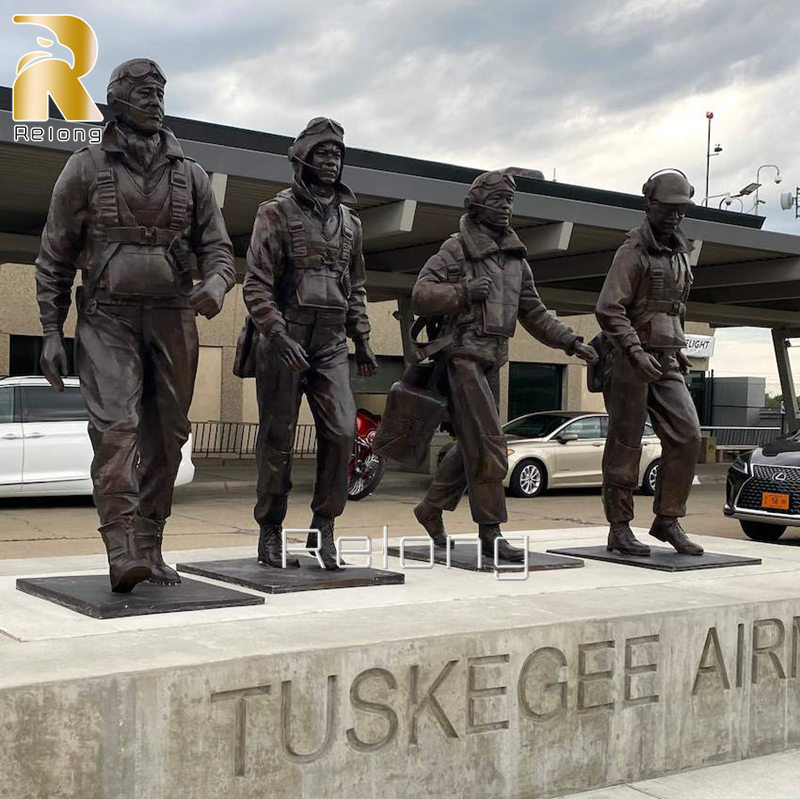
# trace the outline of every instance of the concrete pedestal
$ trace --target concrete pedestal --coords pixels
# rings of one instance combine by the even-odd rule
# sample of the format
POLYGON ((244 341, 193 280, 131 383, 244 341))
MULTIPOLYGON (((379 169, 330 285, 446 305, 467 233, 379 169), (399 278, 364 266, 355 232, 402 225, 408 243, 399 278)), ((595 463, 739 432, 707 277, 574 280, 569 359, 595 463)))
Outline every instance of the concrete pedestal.
MULTIPOLYGON (((777 752, 800 744, 800 549, 699 537, 700 543, 717 552, 762 558, 760 566, 669 573, 589 560, 582 568, 531 573, 525 582, 437 566, 405 571, 406 584, 271 596, 267 605, 98 621, 14 590, 14 580, 27 574, 74 572, 80 565, 102 572, 101 558, 0 562, 0 794, 15 797, 149 799, 164 796, 305 799, 423 796, 484 799, 549 797, 777 752)), ((602 544, 605 528, 530 533, 534 550, 602 544)), ((252 554, 246 549, 185 552, 182 559, 208 560, 252 554)))

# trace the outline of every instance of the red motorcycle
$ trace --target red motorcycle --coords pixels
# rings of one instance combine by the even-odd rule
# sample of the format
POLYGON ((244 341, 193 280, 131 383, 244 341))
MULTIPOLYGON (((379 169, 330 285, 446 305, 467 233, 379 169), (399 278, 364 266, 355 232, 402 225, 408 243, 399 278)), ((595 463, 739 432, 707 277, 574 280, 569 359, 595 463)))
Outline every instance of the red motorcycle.
POLYGON ((348 488, 348 499, 354 501, 360 500, 372 493, 377 487, 383 476, 385 468, 384 460, 373 450, 373 444, 381 417, 364 409, 358 409, 356 419, 357 425, 355 442, 348 466, 349 477, 348 488))

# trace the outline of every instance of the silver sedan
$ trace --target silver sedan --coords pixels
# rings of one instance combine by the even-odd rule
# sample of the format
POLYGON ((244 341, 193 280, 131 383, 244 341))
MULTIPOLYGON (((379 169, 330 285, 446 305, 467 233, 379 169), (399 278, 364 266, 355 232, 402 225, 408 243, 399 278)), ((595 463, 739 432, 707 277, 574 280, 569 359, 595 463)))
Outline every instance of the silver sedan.
MULTIPOLYGON (((602 459, 608 427, 608 414, 555 411, 528 414, 508 422, 503 429, 506 435, 509 466, 504 483, 510 495, 520 497, 536 497, 548 488, 587 487, 602 485, 602 459)), ((654 493, 662 446, 648 422, 644 431, 639 471, 639 483, 642 491, 650 496, 654 493)))

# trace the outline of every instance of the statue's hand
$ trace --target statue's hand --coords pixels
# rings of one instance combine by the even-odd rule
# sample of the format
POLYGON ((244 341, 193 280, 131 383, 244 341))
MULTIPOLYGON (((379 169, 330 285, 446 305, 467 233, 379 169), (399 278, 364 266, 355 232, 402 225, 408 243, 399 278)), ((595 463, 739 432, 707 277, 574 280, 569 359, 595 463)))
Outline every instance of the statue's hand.
POLYGON ((194 286, 189 295, 189 301, 195 312, 209 319, 217 315, 221 310, 227 289, 227 284, 221 276, 215 274, 210 276, 194 286))
POLYGON ((597 351, 592 346, 579 342, 574 345, 572 354, 577 357, 583 360, 589 364, 593 364, 597 362, 599 358, 597 351))
POLYGON ((650 354, 641 349, 630 353, 630 359, 635 369, 641 378, 647 382, 652 382, 661 378, 663 374, 658 360, 650 354))
POLYGON ((676 357, 680 372, 685 375, 689 373, 692 364, 688 358, 682 350, 678 350, 676 357))
POLYGON ((64 390, 64 385, 62 377, 67 375, 68 371, 67 356, 62 335, 59 331, 45 334, 43 342, 43 348, 40 360, 40 364, 43 374, 51 385, 60 392, 64 390))
POLYGON ((355 339, 355 356, 358 367, 359 376, 366 377, 373 375, 376 371, 378 367, 377 360, 373 352, 367 339, 355 339))
POLYGON ((310 368, 304 348, 285 332, 278 332, 273 338, 273 346, 281 362, 286 366, 299 372, 304 372, 310 368))
POLYGON ((474 278, 467 282, 467 290, 470 302, 479 302, 485 300, 490 291, 492 283, 491 277, 486 276, 474 278))

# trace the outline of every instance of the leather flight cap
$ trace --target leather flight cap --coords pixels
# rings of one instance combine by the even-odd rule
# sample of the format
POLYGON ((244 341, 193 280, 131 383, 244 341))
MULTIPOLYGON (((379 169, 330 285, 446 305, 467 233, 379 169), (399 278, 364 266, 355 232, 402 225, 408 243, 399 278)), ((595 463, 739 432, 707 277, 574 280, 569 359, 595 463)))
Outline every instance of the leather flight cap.
POLYGON ((137 82, 149 77, 153 77, 163 86, 166 82, 166 77, 157 63, 149 59, 139 58, 129 60, 119 65, 112 71, 107 88, 108 93, 117 82, 127 79, 137 82))
POLYGON ((493 191, 504 190, 516 191, 516 184, 512 175, 502 169, 483 173, 476 178, 471 185, 467 197, 467 203, 476 202, 482 204, 493 191))

